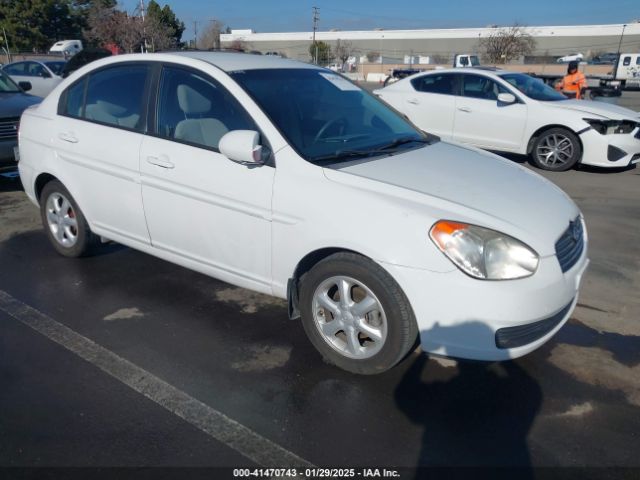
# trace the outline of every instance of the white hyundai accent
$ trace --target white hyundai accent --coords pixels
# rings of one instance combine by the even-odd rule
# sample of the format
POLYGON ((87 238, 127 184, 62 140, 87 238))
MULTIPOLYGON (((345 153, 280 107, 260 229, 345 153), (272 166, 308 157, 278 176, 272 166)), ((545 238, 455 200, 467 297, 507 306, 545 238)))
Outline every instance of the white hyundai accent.
POLYGON ((580 100, 570 100, 540 80, 524 74, 500 70, 466 68, 434 71, 409 77, 374 93, 408 117, 418 127, 443 138, 473 145, 484 149, 530 155, 533 164, 543 169, 555 171, 569 170, 578 163, 602 167, 624 167, 640 162, 640 113, 608 103, 580 100))
POLYGON ((515 358, 538 348, 561 328, 576 304, 580 280, 588 262, 586 229, 578 208, 561 190, 538 175, 494 155, 441 141, 422 132, 381 102, 335 72, 276 57, 204 52, 121 56, 97 61, 74 73, 38 106, 25 112, 20 129, 20 174, 27 196, 40 207, 43 224, 51 243, 60 254, 71 257, 89 254, 106 238, 244 288, 287 299, 291 319, 300 317, 309 339, 327 360, 351 372, 370 374, 384 371, 402 360, 419 340, 425 352, 473 359, 496 360, 515 358))

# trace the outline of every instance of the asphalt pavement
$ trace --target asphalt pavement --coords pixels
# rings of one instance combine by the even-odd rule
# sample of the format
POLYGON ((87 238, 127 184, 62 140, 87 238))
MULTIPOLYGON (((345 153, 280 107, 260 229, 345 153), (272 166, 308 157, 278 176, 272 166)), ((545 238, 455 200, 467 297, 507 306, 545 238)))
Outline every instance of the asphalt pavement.
MULTIPOLYGON (((16 180, 0 178, 0 467, 115 467, 254 467, 258 466, 393 467, 483 466, 492 467, 589 467, 579 471, 581 478, 600 478, 608 467, 632 467, 636 470, 607 471, 608 478, 636 478, 640 468, 640 202, 640 169, 608 171, 583 168, 563 173, 543 173, 576 200, 586 217, 592 263, 585 277, 578 308, 566 326, 546 346, 519 360, 500 363, 462 362, 430 358, 417 351, 395 369, 375 377, 354 376, 325 364, 307 340, 300 324, 287 319, 286 305, 279 300, 249 292, 118 245, 107 246, 98 256, 68 260, 56 254, 41 229, 37 208, 29 203, 16 180)), ((22 472, 0 468, 0 477, 22 472)), ((415 478, 410 471, 401 478, 415 478)))

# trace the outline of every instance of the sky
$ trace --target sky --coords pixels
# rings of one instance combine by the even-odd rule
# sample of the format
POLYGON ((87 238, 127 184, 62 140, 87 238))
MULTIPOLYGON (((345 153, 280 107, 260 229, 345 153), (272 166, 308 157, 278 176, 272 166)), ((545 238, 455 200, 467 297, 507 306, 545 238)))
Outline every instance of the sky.
MULTIPOLYGON (((209 20, 216 19, 233 29, 252 29, 258 32, 277 32, 310 31, 312 27, 312 7, 317 6, 320 10, 319 30, 367 30, 378 28, 390 29, 482 27, 489 25, 510 25, 516 23, 524 25, 566 25, 624 23, 640 18, 640 0, 585 0, 560 2, 556 0, 478 0, 474 1, 436 0, 221 0, 155 0, 162 5, 168 4, 187 27, 182 40, 194 38, 194 22, 198 21, 198 30, 202 30, 209 20)), ((119 0, 122 7, 131 11, 139 4, 139 0, 119 0)))

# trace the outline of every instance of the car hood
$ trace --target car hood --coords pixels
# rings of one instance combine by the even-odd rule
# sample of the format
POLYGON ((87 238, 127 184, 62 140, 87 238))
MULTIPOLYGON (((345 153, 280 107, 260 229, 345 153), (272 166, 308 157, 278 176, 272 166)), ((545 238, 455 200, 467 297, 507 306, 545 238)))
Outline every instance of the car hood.
POLYGON ((426 212, 434 215, 433 220, 446 219, 466 222, 502 231, 530 245, 542 256, 555 255, 555 242, 580 213, 574 202, 557 186, 530 170, 492 154, 446 142, 438 143, 404 153, 381 158, 338 164, 332 169, 326 169, 325 175, 331 180, 350 183, 341 173, 355 175, 421 194, 421 204, 427 207, 426 212))
POLYGON ((20 117, 23 111, 30 106, 38 103, 42 101, 42 99, 38 97, 21 93, 0 93, 0 118, 5 118, 20 117))
POLYGON ((593 116, 597 116, 615 120, 631 120, 640 121, 640 113, 634 111, 629 109, 612 104, 602 102, 583 100, 564 100, 555 102, 545 102, 545 105, 555 108, 576 111, 593 116))

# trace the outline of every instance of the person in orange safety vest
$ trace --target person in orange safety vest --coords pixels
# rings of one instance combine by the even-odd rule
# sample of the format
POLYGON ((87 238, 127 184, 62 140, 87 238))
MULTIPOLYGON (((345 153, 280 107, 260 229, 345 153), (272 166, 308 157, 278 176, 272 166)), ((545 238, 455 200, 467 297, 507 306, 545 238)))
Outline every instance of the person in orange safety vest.
POLYGON ((578 99, 582 98, 583 91, 587 88, 587 82, 583 73, 578 70, 578 62, 573 61, 568 64, 567 74, 561 81, 556 84, 555 88, 563 93, 570 98, 574 98, 578 99))

